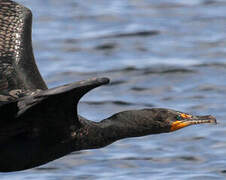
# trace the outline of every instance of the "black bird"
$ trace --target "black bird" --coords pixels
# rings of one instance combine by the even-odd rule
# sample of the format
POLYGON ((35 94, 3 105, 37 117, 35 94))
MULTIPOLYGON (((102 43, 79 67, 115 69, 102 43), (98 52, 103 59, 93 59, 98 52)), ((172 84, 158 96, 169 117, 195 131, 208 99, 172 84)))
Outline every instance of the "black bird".
POLYGON ((0 113, 1 117, 0 122, 0 171, 5 172, 22 170, 38 166, 61 157, 73 151, 103 147, 123 138, 170 132, 193 124, 208 123, 216 123, 214 116, 194 116, 174 110, 159 108, 124 111, 116 114, 106 119, 99 122, 90 121, 82 117, 77 114, 77 105, 81 97, 89 91, 99 86, 109 83, 109 78, 95 78, 66 85, 50 89, 48 89, 38 70, 34 60, 31 37, 32 14, 30 10, 21 5, 9 0, 0 0, 0 113))

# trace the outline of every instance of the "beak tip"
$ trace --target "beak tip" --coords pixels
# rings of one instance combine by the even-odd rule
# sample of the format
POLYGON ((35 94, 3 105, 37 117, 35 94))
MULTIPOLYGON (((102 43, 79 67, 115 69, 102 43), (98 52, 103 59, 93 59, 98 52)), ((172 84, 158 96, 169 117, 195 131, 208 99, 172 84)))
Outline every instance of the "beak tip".
POLYGON ((214 124, 218 124, 216 118, 214 116, 210 115, 209 116, 210 120, 211 118, 211 123, 214 124))

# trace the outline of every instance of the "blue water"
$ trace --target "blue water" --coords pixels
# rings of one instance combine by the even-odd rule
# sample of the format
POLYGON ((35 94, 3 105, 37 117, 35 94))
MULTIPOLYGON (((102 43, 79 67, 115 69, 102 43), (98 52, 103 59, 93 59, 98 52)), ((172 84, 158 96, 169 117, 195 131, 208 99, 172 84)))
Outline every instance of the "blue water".
POLYGON ((226 1, 222 0, 107 0, 32 0, 16 0, 33 10, 33 44, 36 60, 40 70, 49 87, 54 87, 66 83, 98 76, 106 76, 111 78, 111 85, 96 89, 84 97, 79 105, 79 113, 91 120, 98 121, 120 111, 137 108, 162 107, 174 109, 200 115, 211 114, 217 117, 218 125, 208 125, 192 126, 173 133, 156 135, 122 140, 102 149, 76 152, 40 167, 24 171, 12 173, 0 173, 0 180, 14 179, 19 180, 25 179, 66 180, 82 179, 87 180, 128 179, 132 180, 143 179, 165 180, 166 179, 193 180, 226 179, 226 173, 226 83, 226 1))

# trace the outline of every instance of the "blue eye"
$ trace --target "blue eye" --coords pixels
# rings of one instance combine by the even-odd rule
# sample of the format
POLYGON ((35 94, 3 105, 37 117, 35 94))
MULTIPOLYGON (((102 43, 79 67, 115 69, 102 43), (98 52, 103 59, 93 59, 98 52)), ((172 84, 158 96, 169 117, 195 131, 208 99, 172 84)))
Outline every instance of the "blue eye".
POLYGON ((177 120, 181 120, 183 118, 179 115, 177 115, 176 118, 177 120))

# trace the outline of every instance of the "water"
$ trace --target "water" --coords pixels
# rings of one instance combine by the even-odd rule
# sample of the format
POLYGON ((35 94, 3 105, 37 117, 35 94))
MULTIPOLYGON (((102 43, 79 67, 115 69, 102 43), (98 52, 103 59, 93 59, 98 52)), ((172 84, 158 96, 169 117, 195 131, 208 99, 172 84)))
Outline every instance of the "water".
POLYGON ((179 0, 114 0, 110 1, 102 0, 65 0, 41 0, 37 1, 17 0, 21 3, 32 9, 34 18, 33 31, 33 41, 35 54, 38 66, 50 88, 70 82, 98 76, 106 76, 111 78, 111 84, 94 90, 84 97, 79 105, 79 112, 84 116, 95 121, 105 118, 119 111, 138 108, 159 107, 171 108, 200 115, 211 114, 217 117, 219 125, 208 125, 192 126, 173 133, 156 135, 122 140, 102 149, 76 152, 40 167, 20 172, 0 174, 0 180, 14 179, 19 180, 25 179, 66 180, 82 179, 87 180, 155 179, 153 180, 177 179, 181 180, 220 179, 226 179, 226 123, 225 119, 226 113, 226 60, 226 16, 225 12, 226 1, 222 0, 179 0))

